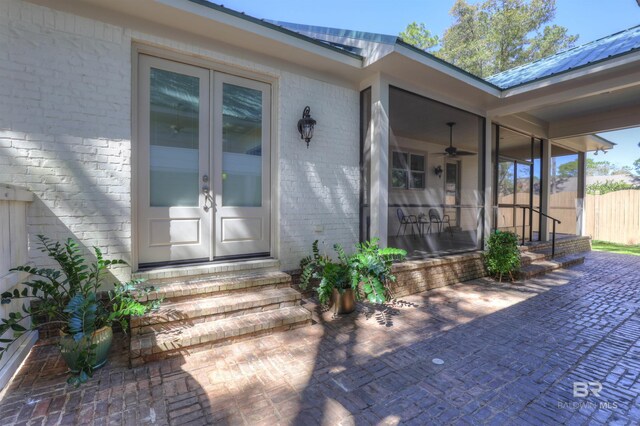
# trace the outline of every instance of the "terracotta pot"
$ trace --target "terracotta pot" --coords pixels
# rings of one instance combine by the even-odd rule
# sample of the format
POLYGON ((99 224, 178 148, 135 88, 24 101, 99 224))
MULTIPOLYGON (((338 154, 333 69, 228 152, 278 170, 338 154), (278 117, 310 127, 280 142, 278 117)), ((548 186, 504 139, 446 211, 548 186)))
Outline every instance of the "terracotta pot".
POLYGON ((336 314, 347 314, 353 312, 355 309, 355 294, 352 288, 344 290, 341 292, 334 288, 332 293, 333 311, 336 314))
MULTIPOLYGON (((95 349, 95 359, 93 363, 93 370, 97 369, 105 365, 113 339, 113 332, 111 327, 106 326, 94 332, 91 338, 91 343, 97 345, 95 349)), ((86 345, 88 339, 84 338, 78 345, 71 336, 61 332, 61 337, 59 343, 61 354, 67 365, 73 373, 77 373, 79 369, 77 365, 78 354, 77 349, 79 345, 86 345)))

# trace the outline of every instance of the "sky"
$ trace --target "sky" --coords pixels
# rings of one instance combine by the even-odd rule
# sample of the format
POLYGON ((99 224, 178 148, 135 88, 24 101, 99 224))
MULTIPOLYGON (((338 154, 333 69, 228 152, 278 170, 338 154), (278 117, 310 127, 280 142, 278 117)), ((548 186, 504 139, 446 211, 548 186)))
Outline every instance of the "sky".
MULTIPOLYGON (((212 3, 222 3, 227 7, 258 18, 395 35, 403 31, 408 24, 415 21, 425 23, 427 28, 434 34, 440 36, 453 22, 448 12, 456 0, 319 0, 311 1, 289 0, 219 0, 212 3)), ((640 24, 640 8, 636 0, 556 0, 556 17, 552 23, 567 27, 570 34, 580 35, 577 44, 583 44, 640 24)), ((618 145, 606 155, 588 156, 598 161, 607 160, 618 164, 631 166, 634 160, 640 157, 640 128, 636 128, 600 134, 618 145)))

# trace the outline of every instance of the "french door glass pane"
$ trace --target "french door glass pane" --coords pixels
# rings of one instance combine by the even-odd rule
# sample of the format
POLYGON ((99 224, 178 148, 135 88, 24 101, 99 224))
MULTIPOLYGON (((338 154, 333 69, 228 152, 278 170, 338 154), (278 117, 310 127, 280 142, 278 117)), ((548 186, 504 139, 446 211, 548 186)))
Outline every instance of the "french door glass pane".
POLYGON ((262 92, 254 89, 223 83, 223 90, 223 176, 222 202, 224 206, 249 207, 260 207, 262 203, 262 92))
POLYGON ((186 206, 198 206, 199 186, 199 78, 158 69, 151 68, 150 73, 150 206, 155 207, 186 206))

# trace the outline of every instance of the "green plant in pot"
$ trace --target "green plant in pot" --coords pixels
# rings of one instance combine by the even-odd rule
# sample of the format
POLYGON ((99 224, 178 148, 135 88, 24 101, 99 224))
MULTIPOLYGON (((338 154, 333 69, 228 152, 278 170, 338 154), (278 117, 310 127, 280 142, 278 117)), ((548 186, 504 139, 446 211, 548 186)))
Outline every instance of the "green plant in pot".
POLYGON ((385 303, 389 297, 387 284, 395 280, 395 276, 391 272, 392 262, 403 260, 407 254, 404 250, 393 248, 380 248, 376 239, 356 245, 356 251, 348 256, 339 244, 333 245, 337 255, 337 261, 324 254, 320 253, 317 239, 312 245, 312 254, 301 261, 300 266, 302 270, 300 281, 300 287, 305 290, 313 279, 318 282, 316 289, 320 303, 326 305, 333 303, 334 313, 351 313, 355 308, 355 300, 361 300, 365 299, 373 303, 385 303))
POLYGON ((116 282, 113 289, 105 293, 98 293, 104 282, 107 270, 113 265, 126 265, 125 260, 104 258, 100 249, 94 246, 95 261, 90 263, 85 259, 78 244, 71 239, 62 244, 39 235, 40 250, 58 264, 61 269, 41 268, 24 265, 11 269, 30 274, 30 280, 23 283, 24 289, 1 294, 1 303, 5 304, 23 298, 22 312, 12 312, 5 318, 0 318, 0 337, 9 330, 13 331, 13 339, 0 339, 0 358, 12 343, 28 330, 22 323, 28 318, 32 319, 30 330, 49 325, 60 327, 61 336, 59 344, 62 355, 73 374, 69 379, 69 383, 77 385, 87 381, 93 371, 105 364, 113 336, 112 324, 119 323, 123 331, 128 331, 128 317, 142 315, 154 308, 161 302, 143 305, 132 296, 134 292, 150 292, 152 287, 139 288, 140 279, 124 283, 116 282))
POLYGON ((510 232, 505 232, 496 230, 488 239, 485 252, 483 257, 486 269, 490 276, 497 278, 501 283, 503 276, 509 276, 512 282, 515 280, 515 276, 519 270, 521 263, 521 259, 517 234, 510 232))

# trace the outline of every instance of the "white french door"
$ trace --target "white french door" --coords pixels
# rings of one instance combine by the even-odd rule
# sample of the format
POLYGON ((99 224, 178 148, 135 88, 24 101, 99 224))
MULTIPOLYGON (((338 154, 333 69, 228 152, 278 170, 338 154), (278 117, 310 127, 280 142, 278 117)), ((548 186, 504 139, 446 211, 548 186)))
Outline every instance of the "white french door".
POLYGON ((214 250, 216 257, 240 256, 254 254, 268 254, 270 246, 270 132, 270 88, 268 84, 216 72, 214 76, 213 145, 213 186, 215 201, 215 245, 214 250))
POLYGON ((138 149, 137 174, 138 178, 137 225, 139 264, 210 261, 217 258, 268 255, 270 250, 270 88, 268 84, 215 72, 211 70, 140 54, 138 90, 138 149))

